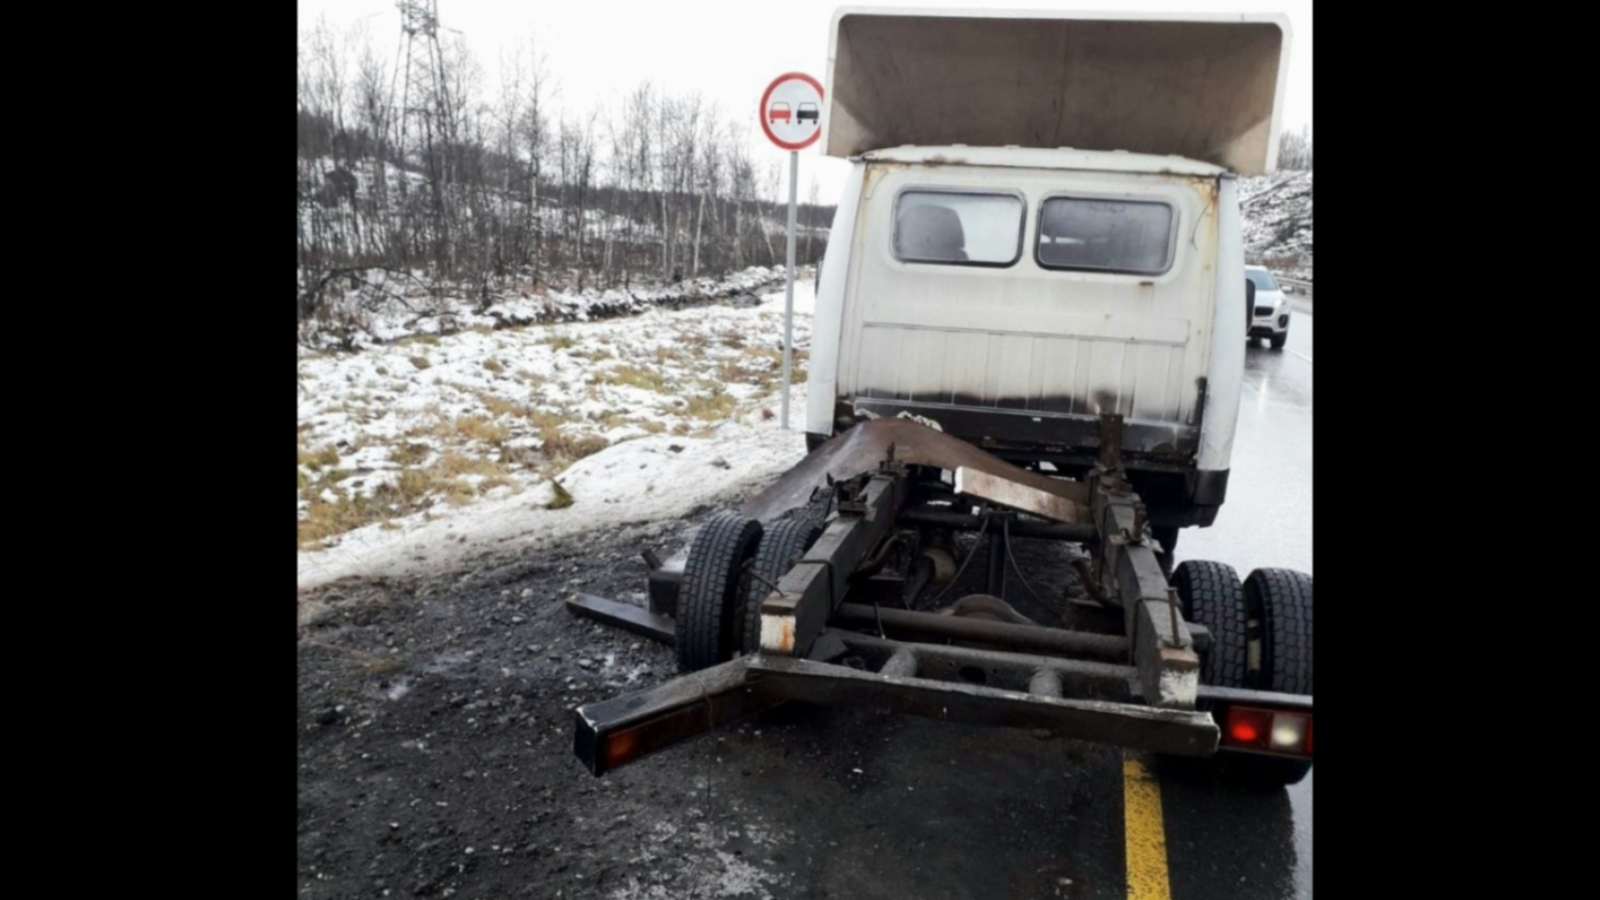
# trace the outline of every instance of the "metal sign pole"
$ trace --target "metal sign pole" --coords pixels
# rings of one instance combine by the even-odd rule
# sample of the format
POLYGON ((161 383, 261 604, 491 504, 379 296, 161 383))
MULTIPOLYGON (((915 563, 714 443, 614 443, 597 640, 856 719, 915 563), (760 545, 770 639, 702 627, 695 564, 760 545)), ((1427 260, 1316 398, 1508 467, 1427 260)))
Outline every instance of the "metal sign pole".
POLYGON ((791 152, 787 230, 787 278, 784 325, 784 338, 782 372, 783 389, 782 406, 782 426, 786 431, 790 426, 790 400, 792 353, 792 323, 793 317, 797 213, 796 209, 798 170, 798 152, 791 152))

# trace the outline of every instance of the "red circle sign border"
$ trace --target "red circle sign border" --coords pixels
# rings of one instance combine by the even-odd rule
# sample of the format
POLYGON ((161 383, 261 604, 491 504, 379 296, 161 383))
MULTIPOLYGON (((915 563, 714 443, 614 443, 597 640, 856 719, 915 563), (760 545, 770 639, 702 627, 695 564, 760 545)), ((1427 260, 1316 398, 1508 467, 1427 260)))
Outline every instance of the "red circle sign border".
POLYGON ((765 134, 774 144, 783 149, 791 151, 799 151, 812 145, 820 138, 821 132, 820 124, 810 137, 803 142, 795 143, 784 141, 776 137, 771 130, 767 118, 767 105, 771 95, 778 85, 790 80, 800 80, 806 82, 816 90, 820 101, 824 98, 824 88, 816 79, 804 73, 790 72, 779 76, 766 88, 760 102, 760 123, 765 134))

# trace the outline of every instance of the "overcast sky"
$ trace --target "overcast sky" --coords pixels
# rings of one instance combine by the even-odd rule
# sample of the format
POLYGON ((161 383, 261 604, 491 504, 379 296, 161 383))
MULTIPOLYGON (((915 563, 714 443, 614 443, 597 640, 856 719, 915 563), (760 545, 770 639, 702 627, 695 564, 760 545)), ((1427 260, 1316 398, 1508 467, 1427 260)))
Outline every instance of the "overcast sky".
MULTIPOLYGON (((841 5, 940 8, 1147 10, 1165 12, 1283 12, 1290 18, 1292 37, 1283 127, 1296 128, 1311 122, 1311 0, 1154 0, 1102 0, 1063 4, 1024 0, 929 0, 844 4, 834 0, 587 0, 553 3, 524 0, 438 0, 441 24, 461 31, 483 65, 490 91, 496 83, 502 51, 509 55, 516 43, 535 40, 559 86, 558 105, 573 112, 618 103, 624 94, 645 79, 674 94, 696 90, 729 113, 746 112, 760 159, 782 159, 784 152, 768 144, 756 128, 756 111, 763 89, 777 75, 790 71, 805 71, 825 83, 829 24, 834 10, 841 5)), ((310 28, 321 15, 340 32, 359 21, 370 31, 375 47, 392 59, 399 42, 400 17, 393 0, 298 0, 300 28, 310 28)), ((816 145, 801 154, 801 200, 813 178, 818 180, 820 203, 835 203, 847 166, 843 161, 822 157, 816 145)))

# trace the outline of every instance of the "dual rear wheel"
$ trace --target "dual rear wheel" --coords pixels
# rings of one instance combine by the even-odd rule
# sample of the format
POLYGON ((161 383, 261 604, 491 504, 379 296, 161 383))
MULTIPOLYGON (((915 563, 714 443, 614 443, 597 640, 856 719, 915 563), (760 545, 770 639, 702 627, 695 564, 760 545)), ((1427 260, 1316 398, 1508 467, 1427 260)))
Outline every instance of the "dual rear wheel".
POLYGON ((685 565, 678 606, 676 643, 680 672, 697 671, 760 649, 760 605, 817 538, 821 529, 807 517, 783 520, 764 529, 759 522, 733 513, 719 513, 710 517, 692 543, 685 565))
MULTIPOLYGON (((1225 564, 1206 561, 1185 561, 1174 568, 1171 583, 1176 589, 1186 619, 1207 628, 1212 634, 1211 648, 1201 658, 1201 682, 1208 685, 1307 695, 1313 694, 1312 663, 1312 576, 1287 569, 1256 569, 1241 583, 1234 568, 1225 564)), ((1313 766, 1310 760, 1240 753, 1222 752, 1204 763, 1212 773, 1234 782, 1272 789, 1301 781, 1313 766)))

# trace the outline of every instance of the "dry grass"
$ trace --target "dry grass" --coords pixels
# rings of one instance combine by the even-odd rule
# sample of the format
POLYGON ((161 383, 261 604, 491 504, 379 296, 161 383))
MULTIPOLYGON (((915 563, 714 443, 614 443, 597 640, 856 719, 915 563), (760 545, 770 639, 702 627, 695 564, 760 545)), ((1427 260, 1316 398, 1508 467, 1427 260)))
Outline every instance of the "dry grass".
POLYGON ((594 361, 599 361, 616 358, 616 354, 609 347, 596 346, 587 349, 569 351, 568 355, 575 359, 594 361))
POLYGON ((574 502, 574 497, 557 481, 551 478, 551 483, 556 496, 546 506, 547 509, 556 510, 562 509, 572 506, 574 502))
POLYGON ((389 451, 389 458, 398 465, 407 467, 420 465, 432 452, 431 448, 426 444, 411 442, 392 447, 389 451))
POLYGON ((663 345, 656 348, 653 352, 656 362, 662 366, 670 363, 679 364, 685 363, 688 359, 687 355, 679 347, 663 345))
POLYGON ((628 426, 637 427, 651 434, 658 434, 666 430, 666 425, 659 420, 649 419, 638 419, 625 410, 612 410, 599 417, 598 424, 608 430, 628 426))
MULTIPOLYGON (((435 498, 454 505, 461 505, 494 488, 515 485, 508 470, 500 464, 448 451, 432 466, 425 468, 413 465, 399 472, 394 483, 380 487, 370 497, 338 495, 333 502, 323 498, 323 491, 356 473, 345 470, 333 470, 303 489, 311 496, 305 519, 298 523, 298 545, 302 548, 314 547, 339 534, 375 523, 387 526, 392 518, 424 511, 435 498), (468 476, 476 476, 476 485, 468 476)), ((391 457, 403 456, 420 447, 425 454, 427 448, 417 444, 409 444, 391 451, 391 457)))
POLYGON ((675 332, 678 346, 693 357, 703 354, 710 346, 710 338, 702 332, 679 330, 675 332))
POLYGON ((569 462, 574 462, 598 452, 608 447, 608 442, 601 436, 592 434, 582 435, 571 435, 555 430, 541 437, 544 441, 542 449, 548 458, 569 462))
POLYGON ((481 416, 469 415, 456 418, 440 424, 437 434, 441 437, 452 438, 463 441, 478 441, 494 446, 500 446, 510 435, 505 427, 481 416))
POLYGON ((502 374, 505 370, 504 365, 494 358, 485 358, 482 363, 483 368, 492 373, 497 375, 502 374))
POLYGON ((476 395, 492 416, 498 417, 507 416, 521 418, 528 412, 525 404, 486 392, 480 392, 476 395))
POLYGON ((687 398, 685 402, 685 411, 688 416, 704 421, 721 421, 731 417, 737 403, 734 397, 717 387, 708 395, 695 395, 687 398))
POLYGON ((302 448, 298 450, 298 464, 307 468, 314 472, 337 465, 340 458, 337 448, 330 445, 314 452, 302 448))
POLYGON ((578 342, 576 339, 566 335, 556 335, 538 341, 539 344, 548 346, 557 351, 565 351, 577 346, 578 342))
POLYGON ((407 359, 417 370, 425 370, 431 367, 431 363, 427 358, 420 356, 412 356, 407 359))
POLYGON ((597 373, 606 384, 625 385, 660 393, 665 391, 669 382, 660 372, 648 369, 643 369, 629 364, 625 364, 597 373))
POLYGON ((305 548, 318 545, 329 538, 370 523, 383 517, 384 513, 381 503, 374 498, 340 496, 335 502, 328 502, 320 496, 322 492, 318 485, 313 485, 314 496, 305 512, 307 517, 298 523, 297 536, 299 547, 305 548))

